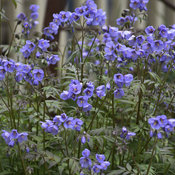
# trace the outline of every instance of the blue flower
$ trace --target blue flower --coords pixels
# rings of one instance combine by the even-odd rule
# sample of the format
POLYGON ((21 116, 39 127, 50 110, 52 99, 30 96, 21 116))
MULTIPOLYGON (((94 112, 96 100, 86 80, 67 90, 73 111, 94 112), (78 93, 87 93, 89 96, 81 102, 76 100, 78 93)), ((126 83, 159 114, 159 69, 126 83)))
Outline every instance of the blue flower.
POLYGON ((38 11, 39 7, 39 5, 33 4, 31 5, 30 5, 29 9, 33 12, 34 12, 38 11))
POLYGON ((74 94, 76 94, 76 95, 81 93, 82 86, 82 82, 81 84, 78 80, 71 80, 71 83, 69 85, 69 91, 74 94))
POLYGON ((59 55, 52 55, 51 57, 47 58, 47 62, 49 66, 51 64, 54 65, 61 59, 57 56, 59 55))
POLYGON ((105 85, 100 85, 102 86, 98 86, 96 89, 96 93, 99 98, 103 98, 101 97, 106 96, 106 92, 105 94, 106 90, 105 85))
POLYGON ((62 124, 61 117, 60 115, 56 115, 53 119, 53 123, 54 122, 59 126, 62 124))
POLYGON ((154 129, 158 130, 160 127, 159 120, 156 118, 150 118, 148 121, 148 122, 150 125, 152 129, 154 129))
POLYGON ((22 142, 27 140, 28 133, 24 132, 22 134, 21 132, 18 136, 18 138, 17 138, 19 143, 23 143, 22 142))
POLYGON ((10 133, 4 130, 2 130, 3 132, 1 136, 3 137, 7 145, 8 143, 9 145, 10 139, 11 141, 10 137, 10 133))
POLYGON ((64 23, 68 21, 69 18, 71 13, 69 12, 61 11, 59 14, 59 20, 64 23))
POLYGON ((100 163, 104 162, 105 158, 106 157, 102 154, 96 154, 96 158, 99 163, 100 163))
POLYGON ((41 82, 44 76, 44 71, 41 69, 34 69, 32 73, 33 73, 34 79, 34 80, 39 81, 41 82))
POLYGON ((83 126, 83 121, 79 119, 75 119, 74 121, 74 125, 73 129, 77 130, 75 131, 80 131, 81 129, 82 124, 83 126))
POLYGON ((92 162, 90 158, 86 157, 81 157, 80 159, 80 163, 82 168, 87 168, 91 166, 92 164, 92 162))
POLYGON ((156 117, 158 120, 160 127, 165 127, 168 122, 167 117, 165 115, 161 115, 156 117))
POLYGON ((34 20, 36 20, 38 18, 39 14, 38 12, 33 12, 32 14, 31 12, 30 18, 34 20))
POLYGON ((53 125, 49 125, 47 128, 47 132, 52 133, 50 134, 57 135, 58 133, 58 127, 57 126, 52 124, 53 125))
POLYGON ((87 137, 83 136, 81 138, 81 143, 84 144, 86 143, 86 138, 87 137))
POLYGON ((87 105, 83 107, 83 111, 86 112, 90 111, 92 109, 92 105, 88 103, 87 104, 87 105))
POLYGON ((89 157, 90 155, 90 151, 88 149, 84 149, 82 152, 82 156, 85 157, 89 157))
POLYGON ((95 164, 92 168, 93 172, 95 173, 99 173, 102 168, 100 165, 95 164))
POLYGON ((26 15, 23 13, 21 13, 17 15, 18 20, 23 21, 26 19, 26 15))
POLYGON ((118 73, 119 74, 115 74, 114 77, 114 81, 119 88, 122 88, 124 83, 124 76, 122 74, 118 73))
POLYGON ((5 67, 0 66, 0 80, 3 80, 5 78, 5 74, 6 72, 4 68, 5 67))
POLYGON ((116 89, 114 92, 114 97, 117 98, 122 98, 124 95, 124 90, 122 89, 116 89))
POLYGON ((64 123, 64 127, 66 128, 70 128, 73 129, 75 121, 74 123, 74 121, 73 117, 69 117, 64 123))
POLYGON ((83 90, 85 91, 83 91, 88 98, 92 97, 93 95, 93 89, 87 88, 85 89, 83 90))
POLYGON ((68 91, 64 91, 60 94, 60 98, 64 100, 66 100, 70 98, 71 93, 68 91))
POLYGON ((87 96, 79 96, 77 100, 77 103, 79 107, 83 107, 83 108, 87 106, 88 102, 88 100, 87 96))
POLYGON ((62 113, 61 116, 60 120, 61 122, 65 122, 68 117, 65 113, 62 113))
POLYGON ((18 137, 18 133, 16 129, 13 129, 10 134, 10 138, 15 139, 19 138, 18 137))
POLYGON ((40 39, 38 42, 38 47, 43 51, 47 51, 47 48, 50 46, 49 41, 49 40, 40 39))
POLYGON ((7 59, 4 63, 4 67, 5 71, 9 72, 13 72, 13 71, 15 68, 15 63, 13 61, 9 61, 7 59))
POLYGON ((107 170, 107 168, 110 164, 110 162, 106 161, 105 161, 101 163, 101 169, 103 170, 107 170))
POLYGON ((131 74, 127 74, 125 75, 124 76, 124 82, 126 87, 130 85, 130 84, 133 80, 133 75, 131 74))
POLYGON ((54 22, 50 22, 49 25, 50 28, 48 28, 52 31, 50 32, 53 33, 56 35, 58 32, 59 26, 54 22))

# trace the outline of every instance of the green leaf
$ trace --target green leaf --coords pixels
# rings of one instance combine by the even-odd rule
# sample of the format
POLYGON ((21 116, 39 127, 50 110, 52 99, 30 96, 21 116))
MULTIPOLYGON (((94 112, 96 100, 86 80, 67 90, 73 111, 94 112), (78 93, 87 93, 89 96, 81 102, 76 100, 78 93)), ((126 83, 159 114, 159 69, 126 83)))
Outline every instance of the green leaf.
POLYGON ((132 168, 128 162, 126 166, 126 167, 129 172, 130 170, 131 172, 132 168))
POLYGON ((124 170, 115 170, 111 172, 106 175, 120 175, 126 171, 124 170))
POLYGON ((12 0, 13 5, 14 3, 15 8, 17 8, 17 5, 16 0, 12 0))

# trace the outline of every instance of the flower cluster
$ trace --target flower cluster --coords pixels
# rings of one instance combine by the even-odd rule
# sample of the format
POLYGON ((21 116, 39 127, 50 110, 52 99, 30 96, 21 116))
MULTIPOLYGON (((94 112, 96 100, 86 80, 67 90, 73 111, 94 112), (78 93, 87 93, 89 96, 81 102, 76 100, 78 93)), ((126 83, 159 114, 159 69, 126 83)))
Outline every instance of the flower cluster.
POLYGON ((105 23, 106 16, 105 11, 104 13, 102 9, 97 9, 97 5, 95 4, 93 0, 87 0, 85 4, 85 5, 82 6, 75 9, 75 12, 71 12, 67 11, 68 12, 62 11, 58 14, 53 14, 53 21, 49 23, 49 26, 45 28, 44 28, 43 32, 46 37, 50 40, 53 40, 55 35, 57 34, 60 26, 64 26, 65 24, 70 25, 74 23, 72 22, 78 22, 78 21, 82 15, 83 16, 85 21, 86 21, 86 24, 90 26, 92 25, 99 26, 103 26, 105 23))
POLYGON ((84 156, 80 158, 80 163, 82 168, 87 168, 91 169, 94 173, 100 173, 100 171, 108 170, 107 169, 107 168, 110 164, 110 162, 106 161, 105 160, 105 156, 102 154, 96 154, 96 163, 95 161, 93 167, 91 167, 92 163, 91 159, 89 158, 90 154, 90 151, 87 149, 86 149, 82 151, 82 156, 84 156))
MULTIPOLYGON (((169 68, 168 66, 170 62, 174 62, 175 57, 174 56, 172 51, 170 50, 174 49, 174 44, 173 40, 175 37, 175 27, 168 28, 164 25, 160 25, 157 30, 152 27, 153 26, 148 26, 145 30, 146 36, 144 35, 140 35, 136 36, 135 34, 128 30, 121 31, 116 27, 103 27, 104 35, 103 33, 103 38, 102 43, 103 41, 105 55, 104 56, 105 60, 106 60, 110 63, 117 61, 116 67, 120 69, 121 67, 125 67, 131 62, 136 62, 140 58, 142 63, 143 62, 142 58, 146 58, 148 62, 147 68, 151 71, 152 67, 151 68, 152 63, 156 62, 156 60, 159 62, 164 72, 167 72, 169 68)), ((121 22, 120 21, 120 19, 118 19, 118 24, 123 25, 125 24, 121 22)), ((121 21, 125 20, 121 18, 121 21)))
POLYGON ((137 20, 138 18, 134 16, 124 16, 126 17, 121 17, 116 20, 116 22, 118 26, 122 26, 122 27, 127 25, 127 26, 131 27, 131 24, 134 24, 137 20))
POLYGON ((114 81, 116 84, 118 88, 114 91, 114 97, 117 98, 122 98, 124 95, 124 90, 121 88, 125 85, 126 87, 130 85, 130 84, 133 80, 133 76, 134 75, 130 74, 123 75, 119 73, 117 74, 115 74, 114 77, 114 81))
POLYGON ((2 80, 4 79, 7 72, 11 73, 13 72, 17 73, 16 74, 15 78, 17 82, 24 80, 31 84, 32 85, 37 85, 43 80, 44 76, 44 71, 41 69, 33 69, 32 66, 31 66, 27 64, 23 64, 19 62, 17 62, 17 63, 12 60, 1 60, 0 58, 0 80, 2 80))
POLYGON ((158 139, 162 139, 163 137, 163 135, 164 133, 167 138, 169 134, 174 131, 175 123, 175 119, 167 119, 166 115, 160 115, 158 116, 154 118, 154 117, 149 119, 148 122, 149 123, 151 127, 150 134, 151 137, 156 136, 157 136, 158 139))
POLYGON ((27 140, 28 133, 25 132, 19 133, 18 132, 16 129, 14 129, 10 132, 3 130, 1 131, 3 131, 2 136, 6 143, 7 144, 12 147, 16 144, 14 143, 21 143, 27 140))
POLYGON ((38 12, 39 6, 35 4, 33 4, 29 7, 30 13, 30 18, 26 18, 28 17, 23 13, 18 14, 17 19, 22 22, 23 29, 22 32, 23 33, 27 35, 30 33, 31 28, 37 25, 38 23, 39 22, 35 20, 38 18, 39 14, 38 12))
POLYGON ((148 0, 130 0, 130 7, 135 10, 138 9, 141 11, 145 10, 146 12, 147 10, 146 4, 150 1, 148 0))
POLYGON ((64 113, 60 114, 62 115, 56 115, 51 122, 51 120, 46 120, 46 122, 41 122, 41 127, 46 131, 44 132, 50 133, 54 135, 57 135, 58 133, 59 128, 62 124, 65 128, 69 129, 68 128, 78 131, 82 130, 81 129, 81 125, 82 127, 83 121, 80 119, 76 118, 74 119, 73 117, 69 117, 64 113))
POLYGON ((69 85, 69 89, 68 91, 64 91, 60 94, 60 98, 64 100, 71 99, 75 101, 76 99, 77 101, 77 105, 80 107, 82 107, 84 112, 86 112, 90 110, 91 110, 92 106, 92 105, 89 104, 88 101, 89 98, 92 97, 94 89, 94 86, 92 82, 90 82, 86 83, 86 87, 83 92, 84 94, 84 96, 80 95, 82 91, 82 83, 81 83, 77 80, 71 80, 71 83, 69 85), (81 96, 78 96, 79 95, 81 96))
POLYGON ((132 139, 130 138, 136 135, 136 133, 128 131, 126 127, 122 127, 122 131, 120 135, 121 138, 128 140, 132 139))

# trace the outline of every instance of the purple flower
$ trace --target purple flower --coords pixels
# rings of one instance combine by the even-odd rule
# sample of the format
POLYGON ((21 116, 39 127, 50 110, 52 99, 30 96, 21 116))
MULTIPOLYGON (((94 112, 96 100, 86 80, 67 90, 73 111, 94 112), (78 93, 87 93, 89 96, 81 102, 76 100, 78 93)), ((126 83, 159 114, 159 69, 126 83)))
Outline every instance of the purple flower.
POLYGON ((41 69, 34 69, 33 72, 34 80, 39 81, 41 82, 44 77, 44 71, 41 69))
POLYGON ((106 170, 107 168, 110 164, 110 162, 106 161, 105 161, 101 163, 101 168, 102 170, 106 170))
POLYGON ((77 103, 79 107, 84 107, 82 108, 86 107, 87 103, 88 105, 88 100, 87 96, 79 96, 77 100, 77 103))
POLYGON ((6 60, 4 64, 4 67, 5 71, 9 72, 13 72, 13 71, 15 68, 15 63, 12 61, 8 61, 6 60))
POLYGON ((5 78, 5 74, 6 72, 4 68, 5 67, 0 66, 0 80, 3 80, 5 78))
POLYGON ((21 72, 17 72, 15 78, 16 81, 18 82, 22 81, 25 75, 25 73, 21 72))
POLYGON ((160 132, 157 133, 157 138, 160 139, 162 139, 162 133, 160 132))
POLYGON ((3 132, 1 136, 3 137, 7 145, 8 143, 9 145, 10 139, 10 133, 4 130, 2 130, 3 132))
POLYGON ((28 58, 29 57, 31 53, 29 49, 25 46, 23 46, 20 50, 25 58, 28 58))
POLYGON ((105 85, 100 85, 102 86, 98 86, 96 89, 96 93, 99 98, 101 98, 107 94, 105 93, 106 91, 105 85))
POLYGON ((94 87, 93 82, 89 81, 91 82, 86 83, 87 88, 93 90, 94 90, 94 87))
POLYGON ((133 75, 131 74, 127 74, 125 75, 124 76, 124 82, 126 87, 130 85, 130 84, 133 80, 133 75))
POLYGON ((29 9, 33 12, 34 12, 38 11, 39 7, 39 5, 33 4, 31 5, 30 5, 29 9))
POLYGON ((31 12, 30 18, 34 20, 36 20, 38 18, 39 14, 38 12, 33 12, 32 14, 31 12))
POLYGON ((160 127, 165 127, 168 122, 167 117, 165 115, 161 115, 156 117, 158 120, 160 127))
POLYGON ((136 40, 137 44, 141 45, 145 40, 145 37, 142 35, 140 35, 136 37, 136 40))
POLYGON ((152 129, 154 129, 158 130, 160 128, 159 119, 155 118, 150 118, 148 121, 148 122, 150 125, 152 129))
POLYGON ((111 89, 111 86, 109 82, 106 84, 106 89, 109 90, 111 89))
POLYGON ((47 51, 47 48, 50 46, 49 41, 49 40, 40 39, 38 42, 38 47, 43 51, 47 51))
POLYGON ((69 12, 61 11, 59 14, 59 20, 64 23, 65 22, 67 22, 69 18, 71 13, 69 12))
POLYGON ((52 55, 51 57, 47 58, 47 62, 49 66, 51 64, 54 65, 61 59, 57 56, 59 55, 52 55))
POLYGON ((95 173, 99 173, 102 167, 99 165, 95 164, 92 168, 93 172, 95 173))
POLYGON ((88 149, 84 149, 82 152, 82 156, 85 157, 89 157, 90 155, 90 151, 88 149))
POLYGON ((61 117, 60 115, 56 115, 53 119, 53 123, 54 122, 59 126, 62 124, 61 117))
POLYGON ((125 18, 123 17, 121 17, 116 20, 117 24, 117 25, 122 26, 125 24, 125 18))
POLYGON ((81 138, 81 143, 84 144, 86 143, 86 138, 87 137, 83 136, 81 138))
POLYGON ((85 97, 86 96, 89 98, 93 96, 93 89, 87 88, 83 91, 85 93, 85 97))
POLYGON ((69 20, 70 22, 71 23, 80 19, 80 16, 75 12, 74 11, 71 15, 69 20))
POLYGON ((114 77, 114 81, 119 88, 122 88, 124 83, 124 76, 122 74, 118 73, 119 74, 115 74, 114 77))
POLYGON ((126 140, 130 140, 130 138, 136 135, 134 132, 128 132, 126 136, 126 140))
POLYGON ((82 16, 84 14, 86 6, 82 6, 77 8, 76 7, 75 12, 80 16, 82 16))
POLYGON ((81 129, 82 124, 83 126, 83 121, 79 119, 75 119, 74 122, 74 128, 72 128, 78 131, 82 130, 81 129))
POLYGON ((96 154, 96 160, 100 163, 104 162, 105 158, 106 157, 102 154, 96 154))
POLYGON ((57 135, 58 133, 58 127, 57 126, 52 124, 53 125, 49 125, 47 128, 47 132, 52 133, 50 134, 57 135))
POLYGON ((23 13, 21 13, 17 15, 18 20, 23 21, 26 19, 26 15, 23 13))
POLYGON ((76 94, 76 95, 81 93, 82 86, 82 82, 81 84, 78 80, 71 80, 71 82, 69 86, 69 91, 74 94, 76 94))
POLYGON ((83 107, 83 111, 86 112, 90 111, 92 109, 92 105, 88 103, 87 104, 87 105, 83 107))
POLYGON ((73 129, 75 121, 74 123, 74 121, 73 117, 69 117, 64 123, 64 127, 66 128, 70 128, 73 129))
POLYGON ((60 120, 61 122, 65 122, 68 117, 65 113, 62 113, 61 116, 60 120))
POLYGON ((163 49, 164 45, 162 41, 160 40, 156 40, 155 42, 154 40, 153 49, 153 50, 159 52, 163 49))
POLYGON ((50 22, 49 25, 50 28, 48 29, 52 30, 50 32, 55 34, 55 36, 58 32, 59 26, 54 22, 50 22))
POLYGON ((92 164, 91 159, 87 157, 81 157, 80 159, 80 163, 82 168, 87 168, 91 166, 92 164))
POLYGON ((122 98, 124 95, 124 90, 122 89, 116 89, 114 92, 114 97, 117 98, 122 98))
POLYGON ((130 0, 130 8, 131 8, 135 10, 140 7, 140 4, 139 0, 130 0))
POLYGON ((22 134, 21 132, 18 136, 18 142, 21 143, 22 143, 22 142, 27 140, 28 133, 24 132, 22 134))
POLYGON ((10 134, 10 138, 15 139, 19 138, 18 137, 18 133, 16 129, 13 129, 10 134))
POLYGON ((64 100, 66 100, 70 98, 71 93, 68 91, 64 91, 60 94, 60 98, 64 100))

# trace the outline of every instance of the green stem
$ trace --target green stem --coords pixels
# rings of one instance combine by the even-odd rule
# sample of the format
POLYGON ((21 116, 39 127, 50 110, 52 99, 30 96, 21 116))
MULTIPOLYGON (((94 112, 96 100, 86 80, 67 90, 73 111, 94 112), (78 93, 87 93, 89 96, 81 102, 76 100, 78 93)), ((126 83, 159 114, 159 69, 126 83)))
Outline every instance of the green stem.
POLYGON ((152 151, 151 157, 148 168, 146 174, 147 175, 148 175, 151 167, 152 162, 154 155, 155 150, 157 141, 157 137, 154 142, 154 145, 152 151))
POLYGON ((27 175, 26 170, 24 159, 23 159, 20 146, 18 142, 19 157, 20 156, 22 166, 24 173, 24 175, 27 175))

